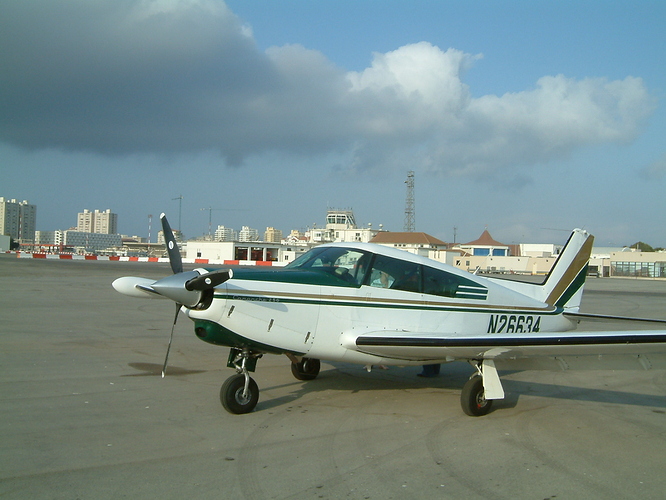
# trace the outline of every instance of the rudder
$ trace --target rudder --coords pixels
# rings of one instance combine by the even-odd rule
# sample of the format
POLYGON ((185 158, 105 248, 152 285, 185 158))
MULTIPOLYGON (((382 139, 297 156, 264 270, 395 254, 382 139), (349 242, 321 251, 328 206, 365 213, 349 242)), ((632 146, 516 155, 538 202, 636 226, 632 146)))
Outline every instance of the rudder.
POLYGON ((585 230, 574 229, 565 246, 542 285, 544 301, 549 305, 565 309, 566 311, 577 312, 581 303, 583 288, 587 274, 588 267, 593 245, 594 237, 585 230))

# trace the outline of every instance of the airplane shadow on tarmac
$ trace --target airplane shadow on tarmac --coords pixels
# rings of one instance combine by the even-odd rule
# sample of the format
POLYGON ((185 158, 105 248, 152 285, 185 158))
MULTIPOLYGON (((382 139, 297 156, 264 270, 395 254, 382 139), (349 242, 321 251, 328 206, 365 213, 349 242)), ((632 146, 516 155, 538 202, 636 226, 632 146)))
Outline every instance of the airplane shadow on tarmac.
MULTIPOLYGON (((265 390, 274 390, 292 386, 296 389, 292 393, 273 399, 260 399, 256 410, 265 410, 287 404, 292 404, 306 394, 310 394, 316 391, 346 391, 351 393, 410 390, 431 389, 440 389, 459 392, 473 371, 467 365, 461 364, 457 367, 443 367, 440 375, 432 378, 418 378, 412 369, 403 369, 375 370, 371 373, 363 373, 357 367, 350 369, 346 367, 323 371, 316 380, 305 382, 294 381, 293 383, 264 387, 265 390), (387 375, 392 371, 403 373, 396 376, 387 375), (376 377, 372 377, 376 371, 381 372, 376 377)), ((493 411, 516 407, 522 394, 546 398, 637 406, 654 408, 656 413, 666 413, 666 400, 666 396, 645 394, 607 389, 573 387, 539 382, 508 380, 503 380, 505 399, 494 401, 493 411)))
MULTIPOLYGON (((292 388, 290 393, 275 398, 261 397, 256 410, 261 411, 295 403, 305 395, 323 391, 337 391, 355 393, 380 393, 384 391, 439 389, 450 391, 460 391, 473 371, 471 367, 462 363, 443 366, 439 376, 428 378, 416 377, 421 367, 409 368, 390 368, 386 370, 374 368, 369 374, 362 366, 336 363, 331 369, 323 369, 317 379, 305 382, 296 380, 283 384, 260 387, 261 391, 277 391, 292 388)), ((506 399, 494 401, 493 410, 515 408, 521 395, 528 395, 547 398, 659 408, 666 408, 666 396, 643 394, 605 389, 575 387, 538 382, 503 379, 506 399)), ((127 365, 140 372, 121 376, 126 377, 161 376, 162 364, 134 362, 127 365)), ((186 369, 176 366, 168 366, 167 376, 184 376, 202 373, 207 370, 186 369)), ((501 372, 502 376, 517 372, 501 372)), ((654 411, 666 413, 666 409, 654 411)))

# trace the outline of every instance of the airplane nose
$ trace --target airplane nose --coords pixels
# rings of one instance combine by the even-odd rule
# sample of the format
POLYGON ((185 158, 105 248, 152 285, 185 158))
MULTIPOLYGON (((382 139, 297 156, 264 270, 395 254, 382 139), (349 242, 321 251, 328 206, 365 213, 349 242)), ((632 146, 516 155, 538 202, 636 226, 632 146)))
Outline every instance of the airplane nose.
POLYGON ((153 283, 152 287, 157 293, 188 307, 194 307, 199 303, 202 294, 198 291, 191 291, 186 289, 185 283, 189 280, 199 276, 199 272, 191 271, 172 275, 153 283))

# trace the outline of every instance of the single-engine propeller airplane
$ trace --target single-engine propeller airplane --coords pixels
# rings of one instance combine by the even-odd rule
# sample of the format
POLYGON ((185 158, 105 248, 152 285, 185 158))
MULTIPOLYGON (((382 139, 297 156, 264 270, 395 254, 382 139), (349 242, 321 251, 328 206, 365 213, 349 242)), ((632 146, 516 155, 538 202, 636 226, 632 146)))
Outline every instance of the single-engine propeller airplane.
MULTIPOLYGON (((317 246, 283 268, 201 269, 184 272, 180 253, 165 214, 160 215, 173 275, 157 280, 132 277, 119 278, 112 283, 117 291, 135 297, 165 297, 176 302, 175 324, 180 310, 193 320, 195 335, 205 342, 231 348, 227 365, 237 371, 221 387, 220 398, 225 410, 237 414, 252 412, 258 402, 259 390, 249 373, 255 371, 257 360, 264 354, 285 354, 291 361, 292 374, 301 381, 317 378, 321 359, 368 365, 422 365, 465 360, 477 369, 460 392, 462 409, 469 416, 487 415, 494 400, 505 398, 498 369, 630 368, 647 369, 663 362, 666 351, 666 331, 570 332, 581 318, 596 316, 578 313, 594 237, 583 230, 575 229, 542 285, 478 276, 409 252, 368 243, 333 243, 317 246)), ((168 348, 163 373, 167 370, 168 348)), ((595 317, 631 319, 607 316, 595 317)))

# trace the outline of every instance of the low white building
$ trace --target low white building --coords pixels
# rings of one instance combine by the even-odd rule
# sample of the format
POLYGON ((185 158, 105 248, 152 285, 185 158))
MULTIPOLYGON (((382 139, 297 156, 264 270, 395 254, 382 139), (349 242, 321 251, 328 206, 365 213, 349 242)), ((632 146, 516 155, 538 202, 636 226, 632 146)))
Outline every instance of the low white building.
POLYGON ((261 242, 239 242, 235 241, 227 242, 192 240, 185 245, 185 258, 194 261, 204 261, 212 263, 226 263, 233 264, 244 263, 269 262, 284 263, 283 249, 280 244, 261 242))

